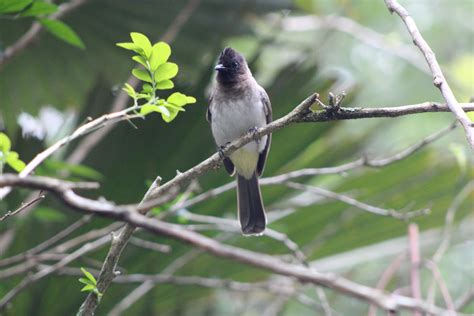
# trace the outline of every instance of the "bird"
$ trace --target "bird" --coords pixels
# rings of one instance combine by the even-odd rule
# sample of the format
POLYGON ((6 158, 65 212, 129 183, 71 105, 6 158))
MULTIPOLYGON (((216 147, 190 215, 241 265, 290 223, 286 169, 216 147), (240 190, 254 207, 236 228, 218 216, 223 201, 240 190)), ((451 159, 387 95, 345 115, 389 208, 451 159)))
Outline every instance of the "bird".
MULTIPOLYGON (((244 56, 231 47, 227 47, 220 53, 215 69, 217 73, 214 86, 211 93, 206 118, 210 124, 213 137, 217 146, 222 149, 226 145, 243 135, 250 132, 254 132, 259 128, 264 127, 272 121, 272 109, 270 100, 266 91, 257 82, 251 72, 244 56)), ((266 216, 258 180, 264 169, 271 142, 271 133, 248 143, 223 159, 223 163, 227 172, 232 176, 236 175, 237 187, 237 200, 238 216, 243 235, 262 235, 266 227, 266 216)))

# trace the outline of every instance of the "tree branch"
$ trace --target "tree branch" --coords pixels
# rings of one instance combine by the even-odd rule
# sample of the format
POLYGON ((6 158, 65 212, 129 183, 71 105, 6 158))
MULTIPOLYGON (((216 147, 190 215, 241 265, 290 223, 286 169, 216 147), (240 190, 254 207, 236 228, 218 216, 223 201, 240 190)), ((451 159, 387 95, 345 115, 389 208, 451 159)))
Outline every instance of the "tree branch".
POLYGON ((469 118, 463 109, 461 104, 459 104, 454 95, 445 78, 433 51, 424 39, 418 29, 415 22, 406 9, 395 0, 384 0, 386 5, 391 13, 395 12, 402 19, 408 30, 412 38, 414 43, 420 50, 423 54, 430 68, 433 78, 433 84, 439 89, 449 108, 451 110, 463 127, 470 147, 474 150, 474 123, 469 118))
MULTIPOLYGON (((35 177, 21 178, 17 176, 9 175, 0 176, 0 187, 4 186, 15 185, 51 191, 65 203, 73 208, 98 214, 129 222, 131 216, 139 216, 135 213, 136 209, 144 213, 150 208, 170 200, 179 192, 180 188, 191 180, 219 166, 222 160, 220 154, 216 153, 199 164, 183 173, 178 174, 177 176, 160 187, 156 186, 150 188, 140 206, 133 205, 117 206, 112 203, 87 199, 75 194, 72 189, 77 187, 77 185, 53 179, 35 177)), ((339 108, 336 112, 329 109, 319 112, 313 112, 309 109, 314 102, 318 101, 318 95, 314 94, 305 100, 287 115, 258 130, 254 133, 246 134, 223 149, 223 154, 227 156, 231 153, 252 140, 275 131, 293 123, 304 122, 314 122, 367 117, 391 117, 415 113, 448 111, 448 107, 434 103, 425 103, 418 105, 405 106, 392 108, 359 109, 339 108)), ((108 267, 107 273, 110 277, 104 283, 98 282, 107 288, 114 275, 114 268, 123 249, 134 230, 133 225, 128 225, 112 243, 118 245, 112 253, 112 265, 110 260, 105 261, 104 266, 108 267)), ((467 108, 474 109, 474 104, 466 104, 467 108)), ((85 186, 90 188, 91 184, 85 186)), ((103 292, 103 288, 98 289, 103 292)))
MULTIPOLYGON (((295 278, 301 282, 307 282, 331 288, 337 291, 372 303, 386 310, 395 311, 402 309, 417 310, 428 314, 441 315, 451 315, 448 311, 419 300, 397 295, 389 295, 377 290, 351 281, 329 273, 320 273, 312 269, 298 265, 286 263, 271 256, 222 244, 217 241, 194 232, 184 229, 178 225, 162 222, 131 210, 125 211, 114 211, 107 213, 107 216, 127 222, 132 227, 141 227, 156 234, 163 235, 183 241, 217 256, 227 258, 264 269, 279 274, 295 278)), ((126 237, 123 231, 113 242, 123 246, 128 240, 133 230, 126 237)), ((82 211, 96 213, 101 216, 105 214, 101 211, 87 208, 83 209, 76 207, 82 211)), ((64 202, 69 198, 63 193, 52 192, 64 202)), ((106 260, 106 266, 116 262, 120 254, 117 251, 115 260, 106 260)), ((5 175, 0 178, 0 187, 9 176, 5 175)), ((27 181, 31 178, 20 178, 15 176, 14 179, 21 181, 27 181)), ((102 279, 109 285, 113 278, 102 279)), ((10 294, 3 302, 10 301, 10 294)), ((115 276, 113 267, 109 270, 115 276)), ((98 291, 102 292, 100 286, 98 291)))

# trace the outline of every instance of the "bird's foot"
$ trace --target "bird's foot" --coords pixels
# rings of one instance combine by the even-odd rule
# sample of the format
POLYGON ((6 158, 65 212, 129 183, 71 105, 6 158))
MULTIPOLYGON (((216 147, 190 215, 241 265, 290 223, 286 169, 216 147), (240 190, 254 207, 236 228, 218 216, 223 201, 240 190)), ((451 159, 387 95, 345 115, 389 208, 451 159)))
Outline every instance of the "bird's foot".
POLYGON ((227 148, 230 143, 231 142, 227 142, 225 145, 221 146, 219 146, 218 150, 219 156, 223 159, 227 158, 225 154, 224 155, 224 150, 227 148))
POLYGON ((259 138, 257 134, 258 130, 258 127, 255 126, 249 129, 249 133, 251 133, 255 142, 258 144, 259 144, 261 140, 260 136, 259 138))

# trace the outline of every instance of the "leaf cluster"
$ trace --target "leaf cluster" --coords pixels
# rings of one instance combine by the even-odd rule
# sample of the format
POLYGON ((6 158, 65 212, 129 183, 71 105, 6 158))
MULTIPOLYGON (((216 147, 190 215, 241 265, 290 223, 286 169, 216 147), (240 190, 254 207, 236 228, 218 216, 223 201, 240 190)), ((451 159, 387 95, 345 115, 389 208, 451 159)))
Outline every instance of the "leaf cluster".
POLYGON ((19 154, 15 151, 11 151, 11 142, 8 136, 4 133, 0 133, 0 174, 2 173, 3 167, 6 163, 8 165, 16 171, 19 172, 23 170, 26 164, 19 158, 19 154))
POLYGON ((146 115, 155 112, 160 113, 165 122, 170 122, 175 119, 179 112, 184 110, 184 106, 196 102, 195 98, 179 92, 174 92, 166 98, 162 98, 157 95, 157 90, 166 90, 174 88, 174 82, 171 80, 178 74, 179 68, 177 64, 168 61, 171 54, 171 48, 166 42, 159 42, 152 45, 148 37, 141 33, 133 32, 130 34, 132 42, 117 43, 117 46, 137 53, 131 58, 143 67, 136 68, 132 70, 132 74, 143 83, 141 91, 137 91, 130 85, 126 83, 123 89, 134 101, 134 105, 140 108, 140 115, 146 115), (140 105, 139 100, 145 100, 140 105))
POLYGON ((102 297, 102 293, 100 293, 97 287, 97 281, 93 275, 85 269, 86 268, 81 267, 81 271, 82 271, 85 277, 79 279, 78 281, 86 285, 81 289, 81 292, 91 292, 96 294, 99 299, 102 297))
POLYGON ((58 20, 45 17, 58 11, 58 5, 49 2, 37 0, 0 0, 0 15, 7 15, 16 18, 21 18, 30 17, 34 18, 50 33, 59 39, 63 41, 79 48, 84 49, 85 45, 79 37, 70 26, 58 20))

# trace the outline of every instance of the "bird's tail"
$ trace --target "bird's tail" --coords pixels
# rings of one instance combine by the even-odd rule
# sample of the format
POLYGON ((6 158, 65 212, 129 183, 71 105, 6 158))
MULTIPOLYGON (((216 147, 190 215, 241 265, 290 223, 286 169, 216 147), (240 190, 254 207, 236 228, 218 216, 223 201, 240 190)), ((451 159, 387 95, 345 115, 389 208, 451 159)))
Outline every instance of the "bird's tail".
POLYGON ((247 179, 237 173, 237 196, 239 216, 242 231, 244 235, 259 235, 265 230, 266 224, 266 220, 264 208, 262 201, 261 194, 256 173, 256 171, 250 179, 247 179))

